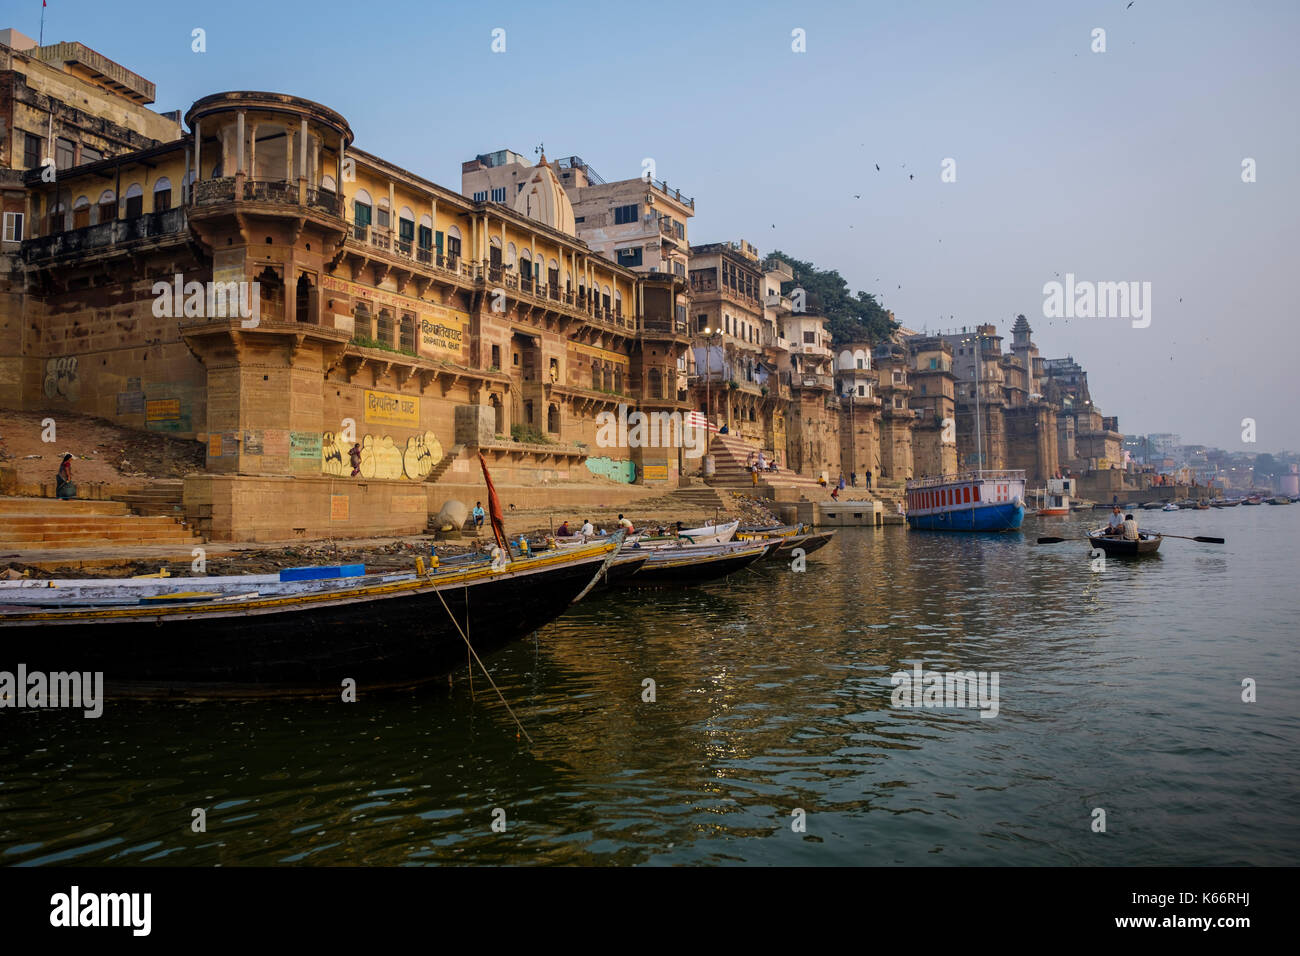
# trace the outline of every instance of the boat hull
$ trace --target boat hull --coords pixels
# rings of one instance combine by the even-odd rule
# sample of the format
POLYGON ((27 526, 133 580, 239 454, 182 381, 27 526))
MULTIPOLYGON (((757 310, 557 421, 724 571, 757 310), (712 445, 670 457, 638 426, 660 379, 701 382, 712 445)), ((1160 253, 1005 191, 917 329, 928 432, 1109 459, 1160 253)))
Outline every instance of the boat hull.
POLYGON ((1013 530, 1020 528, 1024 517, 1024 505, 1014 502, 1005 502, 962 508, 930 514, 908 515, 907 520, 911 529, 926 530, 990 532, 1013 530))
POLYGON ((602 570, 618 545, 613 541, 582 554, 537 558, 494 573, 485 563, 438 579, 413 579, 357 588, 251 600, 222 606, 182 605, 74 611, 26 610, 7 613, 0 621, 0 670, 11 670, 21 662, 29 672, 102 671, 107 695, 160 697, 243 697, 341 694, 344 679, 356 680, 357 691, 412 686, 439 678, 466 664, 469 654, 453 615, 481 658, 528 634, 562 614, 602 570))
POLYGON ((1158 535, 1151 535, 1135 541, 1116 537, 1109 537, 1093 532, 1087 536, 1091 548, 1097 548, 1103 551, 1107 556, 1126 557, 1135 557, 1155 554, 1158 550, 1162 541, 1162 537, 1158 535))

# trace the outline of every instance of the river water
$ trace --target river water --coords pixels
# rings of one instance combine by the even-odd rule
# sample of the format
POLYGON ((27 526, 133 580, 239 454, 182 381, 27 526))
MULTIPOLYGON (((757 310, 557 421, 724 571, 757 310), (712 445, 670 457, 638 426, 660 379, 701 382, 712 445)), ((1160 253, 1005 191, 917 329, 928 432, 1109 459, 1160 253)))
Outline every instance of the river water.
POLYGON ((807 560, 806 572, 771 565, 701 587, 597 594, 536 635, 488 659, 489 671, 533 741, 530 747, 481 675, 458 674, 451 686, 344 702, 162 703, 110 701, 97 721, 64 711, 0 711, 0 864, 759 864, 1294 864, 1300 847, 1300 652, 1297 640, 1296 546, 1300 507, 1264 507, 1140 514, 1141 522, 1171 533, 1223 535, 1225 546, 1167 539, 1157 557, 1094 569, 1083 541, 1039 547, 1036 535, 1078 535, 1091 518, 1027 519, 1022 533, 993 536, 849 529, 807 560), (997 717, 972 709, 892 706, 891 674, 917 665, 939 672, 974 670, 998 674, 997 717), (206 832, 193 832, 194 809, 206 811, 206 832), (1246 678, 1256 681, 1255 702, 1242 702, 1246 678))

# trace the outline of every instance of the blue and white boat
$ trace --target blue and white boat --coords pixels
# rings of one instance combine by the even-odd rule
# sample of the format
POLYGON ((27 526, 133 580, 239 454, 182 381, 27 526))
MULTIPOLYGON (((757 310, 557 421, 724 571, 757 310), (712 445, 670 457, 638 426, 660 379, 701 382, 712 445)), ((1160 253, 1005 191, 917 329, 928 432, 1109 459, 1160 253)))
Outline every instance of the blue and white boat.
POLYGON ((907 484, 907 520, 910 528, 924 530, 995 532, 1019 529, 1024 518, 1025 474, 1024 470, 980 471, 912 481, 907 484))

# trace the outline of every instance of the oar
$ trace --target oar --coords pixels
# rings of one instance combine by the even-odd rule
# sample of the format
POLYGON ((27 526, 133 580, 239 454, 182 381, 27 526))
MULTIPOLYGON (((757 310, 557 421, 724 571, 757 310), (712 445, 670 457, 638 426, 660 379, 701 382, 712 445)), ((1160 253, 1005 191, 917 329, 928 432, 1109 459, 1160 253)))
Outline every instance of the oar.
POLYGON ((1072 539, 1068 539, 1060 537, 1040 537, 1036 539, 1038 544, 1050 544, 1061 543, 1072 539))
POLYGON ((1148 529, 1146 529, 1146 533, 1159 535, 1162 537, 1178 538, 1186 540, 1192 540, 1196 542, 1222 544, 1226 543, 1224 538, 1208 536, 1197 536, 1193 537, 1162 533, 1148 529))

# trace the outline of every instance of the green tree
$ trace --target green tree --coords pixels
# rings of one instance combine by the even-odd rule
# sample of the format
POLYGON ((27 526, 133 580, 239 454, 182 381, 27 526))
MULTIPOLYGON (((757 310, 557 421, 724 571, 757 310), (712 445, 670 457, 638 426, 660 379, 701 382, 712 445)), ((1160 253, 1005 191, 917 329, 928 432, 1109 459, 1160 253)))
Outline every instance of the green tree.
POLYGON ((820 270, 813 263, 801 261, 779 251, 773 251, 771 257, 785 262, 791 266, 794 276, 792 282, 783 284, 782 291, 785 295, 795 288, 802 288, 807 295, 806 310, 824 315, 834 344, 866 341, 874 344, 886 341, 899 326, 871 294, 861 291, 852 294, 845 279, 835 270, 820 270))

